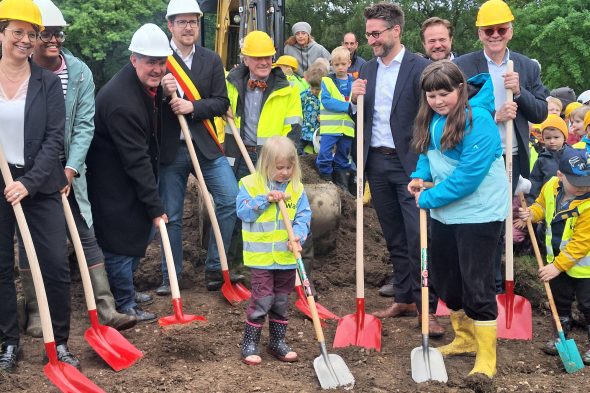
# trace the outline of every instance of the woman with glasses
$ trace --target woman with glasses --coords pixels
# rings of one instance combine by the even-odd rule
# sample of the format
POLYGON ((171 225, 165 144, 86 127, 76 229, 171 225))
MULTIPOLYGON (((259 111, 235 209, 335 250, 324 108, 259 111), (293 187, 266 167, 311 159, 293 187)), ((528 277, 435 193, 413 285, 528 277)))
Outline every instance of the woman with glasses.
POLYGON ((321 45, 315 41, 311 34, 311 26, 306 22, 298 22, 293 25, 292 30, 293 36, 289 37, 285 43, 284 54, 292 56, 296 58, 299 66, 296 72, 303 77, 304 72, 313 64, 316 59, 323 58, 330 61, 331 57, 330 53, 321 45))
POLYGON ((2 343, 0 351, 0 370, 12 371, 16 366, 20 350, 16 295, 13 274, 14 265, 13 238, 15 231, 15 218, 12 206, 21 203, 32 236, 44 281, 59 359, 76 367, 80 365, 79 361, 67 348, 70 320, 70 277, 67 257, 65 220, 59 191, 68 184, 59 160, 59 154, 63 147, 65 108, 60 78, 38 66, 29 59, 42 27, 42 21, 39 9, 31 0, 3 0, 0 4, 0 38, 2 49, 0 64, 0 145, 8 163, 14 182, 8 185, 2 180, 0 184, 4 198, 0 198, 0 335, 2 343))

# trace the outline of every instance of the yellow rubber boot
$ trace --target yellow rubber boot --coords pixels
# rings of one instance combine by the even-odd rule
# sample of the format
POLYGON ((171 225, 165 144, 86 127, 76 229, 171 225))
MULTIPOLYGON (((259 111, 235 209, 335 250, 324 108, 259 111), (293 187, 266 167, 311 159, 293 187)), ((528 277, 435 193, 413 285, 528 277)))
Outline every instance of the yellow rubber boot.
POLYGON ((474 331, 474 321, 467 316, 462 309, 458 311, 452 311, 450 316, 451 324, 455 333, 455 337, 451 343, 440 347, 438 349, 445 357, 450 356, 463 355, 474 356, 476 352, 477 348, 474 331))
POLYGON ((496 320, 491 321, 474 321, 475 336, 477 343, 477 349, 475 365, 469 375, 480 373, 492 378, 496 373, 496 345, 497 341, 496 337, 497 333, 497 327, 496 320))

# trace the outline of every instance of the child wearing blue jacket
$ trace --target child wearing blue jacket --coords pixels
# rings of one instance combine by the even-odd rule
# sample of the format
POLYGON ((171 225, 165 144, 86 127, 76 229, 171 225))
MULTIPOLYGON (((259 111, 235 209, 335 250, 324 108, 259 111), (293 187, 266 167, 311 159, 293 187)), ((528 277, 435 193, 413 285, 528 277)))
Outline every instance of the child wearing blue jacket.
POLYGON ((475 365, 470 374, 481 373, 492 379, 496 372, 496 327, 497 309, 494 276, 495 251, 508 210, 508 184, 502 154, 501 139, 492 114, 494 110, 493 87, 489 74, 482 74, 472 77, 467 83, 458 66, 449 61, 443 60, 431 64, 424 70, 421 80, 422 96, 414 133, 414 143, 420 155, 408 189, 421 209, 430 209, 431 218, 430 266, 431 281, 436 292, 451 310, 451 322, 456 336, 451 343, 439 348, 443 356, 476 353, 475 365), (423 189, 426 181, 435 183, 431 189, 423 189), (470 100, 468 91, 476 89, 477 93, 470 100))

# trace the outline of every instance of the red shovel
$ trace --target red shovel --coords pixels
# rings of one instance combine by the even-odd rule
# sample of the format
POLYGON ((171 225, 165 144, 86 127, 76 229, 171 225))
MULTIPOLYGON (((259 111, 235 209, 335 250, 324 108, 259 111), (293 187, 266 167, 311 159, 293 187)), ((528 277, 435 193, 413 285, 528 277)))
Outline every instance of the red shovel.
POLYGON ((164 247, 165 257, 169 275, 169 279, 171 290, 174 315, 160 318, 159 323, 161 327, 180 324, 186 324, 197 321, 206 321, 205 317, 201 316, 186 314, 183 313, 182 302, 180 295, 174 262, 166 225, 163 220, 159 220, 159 228, 162 241, 164 247))
MULTIPOLYGON (((232 283, 230 279, 226 253, 218 222, 215 213, 200 167, 192 141, 192 139, 186 119, 183 115, 177 115, 181 128, 198 181, 203 200, 204 200, 214 233, 220 259, 222 274, 224 282, 222 286, 221 291, 225 298, 233 305, 249 299, 251 294, 249 290, 241 283, 232 283)), ((177 98, 175 91, 171 97, 177 98)))
MULTIPOLYGON (((45 348, 49 362, 44 367, 44 372, 47 377, 60 391, 70 393, 104 393, 104 391, 98 387, 73 366, 58 360, 55 339, 54 339, 49 308, 42 276, 32 239, 21 204, 19 203, 13 206, 18 226, 21 233, 24 245, 31 269, 39 309, 45 348)), ((1 146, 0 147, 0 167, 5 184, 8 185, 13 182, 12 176, 1 146)))
MULTIPOLYGON (((512 192, 509 192, 509 204, 508 215, 506 219, 505 254, 506 271, 505 284, 505 293, 497 295, 498 314, 497 321, 497 338, 524 340, 532 340, 532 308, 530 303, 526 298, 514 294, 513 250, 513 235, 512 192)), ((506 121, 506 169, 507 173, 509 190, 512 190, 512 169, 513 121, 506 121)), ((506 89, 506 102, 512 102, 513 98, 513 94, 512 90, 506 89)), ((507 66, 507 72, 513 72, 513 62, 509 60, 507 66)))
POLYGON ((346 347, 352 345, 360 346, 369 349, 375 349, 380 352, 381 344, 381 321, 372 315, 365 313, 364 284, 363 241, 363 195, 364 177, 363 124, 364 96, 358 96, 357 109, 357 133, 356 137, 357 143, 357 187, 356 210, 356 305, 357 307, 356 314, 350 314, 343 317, 339 320, 333 344, 333 348, 346 347))
POLYGON ((435 316, 450 316, 450 312, 446 305, 447 304, 440 299, 438 301, 437 308, 435 314, 435 316))
POLYGON ((120 371, 129 367, 142 357, 143 353, 130 343, 122 334, 112 327, 101 325, 99 323, 93 291, 87 264, 82 245, 76 226, 70 205, 65 194, 63 192, 61 196, 67 224, 75 250, 81 275, 87 307, 91 325, 85 332, 85 338, 88 343, 103 360, 115 371, 120 371))

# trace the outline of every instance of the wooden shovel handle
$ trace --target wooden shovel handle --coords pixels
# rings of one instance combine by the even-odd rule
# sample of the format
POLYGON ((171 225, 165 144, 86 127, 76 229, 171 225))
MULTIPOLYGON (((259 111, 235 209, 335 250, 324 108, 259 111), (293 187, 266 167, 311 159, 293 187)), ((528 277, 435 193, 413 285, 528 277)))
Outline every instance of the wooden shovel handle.
MULTIPOLYGON (((508 213, 505 224, 505 260, 506 266, 505 270, 506 281, 514 281, 513 262, 513 215, 511 206, 512 206, 512 180, 513 165, 512 161, 513 131, 513 120, 505 121, 505 128, 506 136, 505 140, 506 164, 506 171, 508 179, 509 192, 508 193, 508 199, 509 206, 508 213)), ((506 89, 506 102, 513 102, 513 93, 511 89, 506 89)), ((507 61, 507 72, 512 72, 514 67, 512 59, 507 61)))
POLYGON ((251 174, 255 172, 255 167, 247 151, 240 134, 239 129, 238 131, 233 119, 233 115, 231 107, 228 110, 231 116, 226 116, 226 120, 230 127, 235 140, 242 155, 242 156, 246 163, 251 174))
POLYGON ((421 259, 421 330, 423 335, 429 335, 429 289, 427 284, 428 280, 427 255, 428 255, 427 246, 427 214, 425 209, 420 209, 420 237, 421 259))
POLYGON ((163 246, 167 267, 171 292, 172 299, 176 299, 180 298, 179 286, 171 247, 166 225, 165 221, 160 219, 158 222, 158 226, 163 246))
POLYGON ((356 141, 357 157, 357 185, 356 208, 356 296, 358 300, 364 298, 364 247, 363 243, 364 239, 363 195, 364 189, 364 101, 364 94, 357 97, 356 141))

